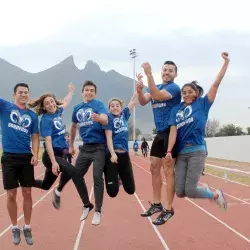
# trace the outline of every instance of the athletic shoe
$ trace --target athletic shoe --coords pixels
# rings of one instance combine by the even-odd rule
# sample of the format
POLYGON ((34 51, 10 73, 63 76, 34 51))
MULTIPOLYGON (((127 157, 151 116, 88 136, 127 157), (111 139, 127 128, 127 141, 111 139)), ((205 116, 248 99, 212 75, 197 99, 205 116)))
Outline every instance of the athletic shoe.
POLYGON ((160 205, 153 204, 150 202, 149 201, 150 205, 150 208, 146 211, 142 213, 141 214, 142 217, 148 217, 156 213, 161 212, 162 212, 163 208, 161 203, 160 205))
POLYGON ((155 225, 162 225, 166 222, 174 215, 174 211, 173 208, 170 210, 163 209, 163 210, 159 216, 152 222, 155 225))
POLYGON ((60 208, 61 197, 56 194, 55 190, 54 188, 52 199, 52 203, 55 208, 58 209, 60 208))
POLYGON ((99 225, 101 220, 101 213, 97 211, 95 211, 94 216, 92 220, 92 225, 99 225))
POLYGON ((20 230, 19 228, 16 228, 12 229, 12 240, 14 245, 18 245, 21 241, 20 230))
POLYGON ((85 206, 83 206, 82 210, 82 214, 80 218, 81 221, 86 219, 90 211, 93 209, 94 206, 91 202, 89 205, 85 206))
POLYGON ((217 205, 225 211, 227 210, 227 203, 224 197, 224 195, 222 191, 223 190, 216 189, 216 191, 215 191, 218 195, 218 197, 215 201, 217 205))
POLYGON ((31 231, 31 228, 27 228, 23 227, 23 233, 25 237, 26 243, 29 245, 33 245, 33 239, 31 231))

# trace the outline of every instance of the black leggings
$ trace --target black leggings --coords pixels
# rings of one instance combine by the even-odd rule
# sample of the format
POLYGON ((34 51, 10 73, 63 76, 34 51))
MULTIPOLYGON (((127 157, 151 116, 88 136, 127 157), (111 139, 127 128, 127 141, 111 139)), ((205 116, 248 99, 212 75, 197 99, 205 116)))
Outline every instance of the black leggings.
POLYGON ((106 187, 107 192, 110 197, 116 197, 119 191, 118 174, 121 179, 124 189, 128 194, 134 194, 135 190, 135 185, 133 173, 132 166, 128 152, 120 153, 116 152, 118 159, 118 164, 116 163, 112 163, 110 160, 110 154, 106 154, 106 161, 104 170, 106 187))
MULTIPOLYGON (((83 202, 86 205, 90 203, 87 188, 85 182, 79 174, 79 171, 71 164, 61 157, 63 157, 63 151, 59 151, 54 149, 54 153, 55 157, 56 160, 59 165, 61 174, 60 183, 65 181, 63 180, 67 179, 66 180, 73 178, 72 179, 83 202)), ((43 163, 46 168, 45 175, 43 180, 37 179, 35 181, 33 186, 44 190, 49 190, 57 178, 57 176, 53 174, 52 169, 52 164, 48 154, 47 151, 44 151, 42 158, 43 163)), ((62 190, 57 189, 60 191, 62 190)))
POLYGON ((72 163, 72 155, 70 154, 65 154, 64 153, 63 158, 69 162, 70 163, 72 163))

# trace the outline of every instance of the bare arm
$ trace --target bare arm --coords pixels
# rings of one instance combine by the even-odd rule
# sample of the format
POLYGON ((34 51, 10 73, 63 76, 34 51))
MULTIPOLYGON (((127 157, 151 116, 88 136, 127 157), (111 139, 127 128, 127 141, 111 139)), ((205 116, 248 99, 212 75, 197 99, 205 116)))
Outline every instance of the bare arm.
POLYGON ((46 151, 47 151, 50 158, 52 164, 56 162, 55 156, 54 153, 52 146, 52 143, 51 136, 46 136, 45 139, 46 151))
POLYGON ((136 86, 136 90, 139 103, 143 106, 147 104, 151 101, 152 98, 150 93, 145 93, 144 95, 143 91, 144 85, 142 80, 143 76, 139 73, 140 74, 136 74, 136 76, 138 80, 138 82, 136 86))
POLYGON ((152 98, 152 99, 160 101, 172 99, 172 96, 168 91, 164 90, 159 90, 156 85, 153 77, 150 64, 146 62, 142 66, 147 77, 148 85, 152 98))
POLYGON ((168 150, 166 151, 171 152, 176 142, 177 134, 177 130, 176 126, 171 126, 170 131, 168 146, 168 150))
POLYGON ((105 114, 99 114, 101 115, 94 113, 92 113, 91 117, 93 121, 99 122, 101 125, 107 125, 108 123, 108 116, 105 114))
POLYGON ((224 63, 213 84, 212 85, 207 95, 210 102, 212 102, 214 101, 220 84, 222 80, 223 79, 228 67, 230 60, 228 56, 228 53, 224 52, 223 54, 222 52, 222 56, 224 60, 224 63))
POLYGON ((107 143, 108 148, 111 155, 111 159, 110 159, 112 163, 117 163, 117 156, 114 149, 113 144, 112 135, 112 131, 110 130, 105 130, 105 132, 107 143))
POLYGON ((130 101, 128 105, 129 110, 131 113, 133 109, 136 105, 138 101, 138 97, 137 99, 138 95, 137 92, 135 92, 130 101))
POLYGON ((39 134, 32 134, 31 138, 32 144, 32 148, 33 156, 31 161, 31 165, 32 163, 35 167, 38 163, 38 157, 39 149, 40 145, 39 134))
POLYGON ((68 85, 69 92, 68 93, 63 100, 63 104, 59 106, 62 107, 64 109, 68 107, 72 99, 75 89, 74 85, 71 83, 68 85))
POLYGON ((77 124, 76 123, 72 123, 70 131, 70 145, 69 145, 72 149, 74 147, 74 143, 76 135, 77 128, 77 124))

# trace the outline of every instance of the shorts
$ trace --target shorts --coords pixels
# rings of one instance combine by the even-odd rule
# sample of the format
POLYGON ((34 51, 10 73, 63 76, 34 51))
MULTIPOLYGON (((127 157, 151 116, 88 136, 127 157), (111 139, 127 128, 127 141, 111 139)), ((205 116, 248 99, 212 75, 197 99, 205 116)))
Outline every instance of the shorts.
POLYGON ((34 167, 35 166, 31 165, 31 160, 33 155, 28 153, 24 154, 8 153, 3 153, 1 160, 2 166, 3 183, 5 191, 6 190, 10 190, 16 188, 20 186, 25 187, 32 187, 34 180, 34 167))
MULTIPOLYGON (((154 139, 151 147, 150 156, 153 156, 159 158, 164 158, 168 149, 168 143, 170 131, 170 128, 167 129, 161 132, 157 133, 156 137, 154 139)), ((172 158, 176 158, 177 156, 177 150, 176 143, 172 150, 172 158)))

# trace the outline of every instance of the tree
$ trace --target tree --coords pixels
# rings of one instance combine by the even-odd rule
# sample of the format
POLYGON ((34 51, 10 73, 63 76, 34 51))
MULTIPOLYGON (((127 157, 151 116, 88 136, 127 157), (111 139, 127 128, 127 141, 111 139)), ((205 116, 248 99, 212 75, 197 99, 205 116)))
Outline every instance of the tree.
POLYGON ((152 134, 157 134, 157 133, 155 126, 152 130, 152 134))
POLYGON ((247 129, 247 134, 250 135, 250 127, 245 128, 247 129))
POLYGON ((243 131, 242 127, 239 126, 234 124, 226 124, 228 125, 224 125, 216 135, 217 136, 235 136, 244 135, 245 133, 243 131))
POLYGON ((213 137, 218 133, 220 125, 218 120, 214 119, 213 120, 209 119, 207 122, 206 127, 206 137, 213 137))

